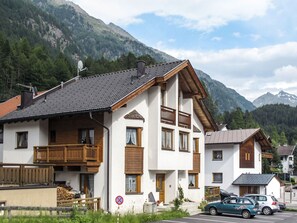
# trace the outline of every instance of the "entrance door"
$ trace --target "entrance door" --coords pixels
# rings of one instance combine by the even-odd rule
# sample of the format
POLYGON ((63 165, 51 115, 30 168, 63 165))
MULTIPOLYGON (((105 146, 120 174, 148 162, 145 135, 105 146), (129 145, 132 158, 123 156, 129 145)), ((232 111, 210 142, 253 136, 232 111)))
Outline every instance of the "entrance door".
POLYGON ((164 203, 165 201, 165 174, 156 174, 156 191, 159 192, 159 201, 164 203))

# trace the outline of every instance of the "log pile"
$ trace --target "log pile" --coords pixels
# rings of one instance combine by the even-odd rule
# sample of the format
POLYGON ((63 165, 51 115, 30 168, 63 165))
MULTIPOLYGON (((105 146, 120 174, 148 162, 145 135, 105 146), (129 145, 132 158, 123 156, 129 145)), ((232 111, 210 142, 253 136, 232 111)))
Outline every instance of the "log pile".
POLYGON ((65 200, 69 200, 74 199, 74 193, 68 190, 67 188, 61 187, 58 186, 57 189, 57 201, 65 200))

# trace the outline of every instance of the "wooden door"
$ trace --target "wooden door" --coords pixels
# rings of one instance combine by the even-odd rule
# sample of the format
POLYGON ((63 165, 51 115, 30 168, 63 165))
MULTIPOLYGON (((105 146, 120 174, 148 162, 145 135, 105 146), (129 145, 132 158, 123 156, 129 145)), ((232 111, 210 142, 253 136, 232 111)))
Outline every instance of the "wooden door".
POLYGON ((165 174, 157 174, 156 177, 156 191, 159 192, 159 201, 164 203, 165 201, 165 174))

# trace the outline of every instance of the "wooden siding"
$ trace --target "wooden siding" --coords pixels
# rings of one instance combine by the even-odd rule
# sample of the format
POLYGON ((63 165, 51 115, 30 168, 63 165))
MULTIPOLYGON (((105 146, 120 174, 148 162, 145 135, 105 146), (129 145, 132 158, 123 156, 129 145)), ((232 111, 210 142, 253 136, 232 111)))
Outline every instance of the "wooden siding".
POLYGON ((143 147, 133 146, 126 146, 125 149, 125 174, 143 174, 143 147))
POLYGON ((47 166, 39 167, 35 165, 26 165, 20 164, 22 165, 14 164, 8 164, 2 163, 0 166, 0 184, 5 187, 5 185, 10 186, 23 186, 44 185, 51 186, 53 185, 54 173, 53 166, 47 166))
POLYGON ((254 138, 251 138, 244 143, 240 145, 240 168, 254 168, 254 138))
MULTIPOLYGON (((56 145, 75 144, 82 143, 79 140, 79 129, 94 129, 94 146, 99 148, 99 152, 100 162, 103 162, 103 127, 97 124, 97 123, 90 119, 88 115, 79 115, 75 116, 71 116, 67 117, 50 119, 49 122, 49 134, 53 131, 55 131, 56 135, 56 142, 49 142, 49 145, 56 145)), ((99 113, 93 115, 94 118, 102 123, 103 121, 103 114, 97 114, 99 113)), ((49 139, 50 141, 51 136, 49 135, 49 139)))
POLYGON ((193 153, 193 170, 187 171, 190 173, 200 173, 200 164, 201 162, 200 153, 193 153))

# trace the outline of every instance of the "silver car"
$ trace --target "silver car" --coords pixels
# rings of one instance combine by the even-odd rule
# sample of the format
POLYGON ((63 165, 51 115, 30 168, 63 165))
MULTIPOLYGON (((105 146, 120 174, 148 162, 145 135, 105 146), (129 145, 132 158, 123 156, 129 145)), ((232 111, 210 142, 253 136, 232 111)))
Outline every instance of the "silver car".
POLYGON ((246 194, 245 197, 247 197, 251 198, 259 203, 259 208, 260 212, 264 214, 265 215, 271 215, 276 212, 279 211, 279 206, 277 200, 274 196, 270 195, 252 194, 246 194))

